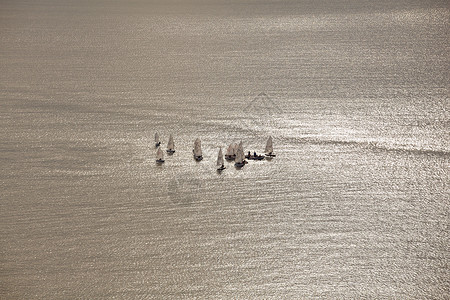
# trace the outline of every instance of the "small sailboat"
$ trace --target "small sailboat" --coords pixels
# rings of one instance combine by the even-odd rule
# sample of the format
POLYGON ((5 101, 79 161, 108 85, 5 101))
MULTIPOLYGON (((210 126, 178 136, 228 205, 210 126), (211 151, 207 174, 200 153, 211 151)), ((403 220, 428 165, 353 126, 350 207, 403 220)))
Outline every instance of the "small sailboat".
POLYGON ((197 138, 194 143, 194 147, 193 151, 194 159, 198 161, 201 161, 203 159, 201 147, 201 142, 199 138, 197 138))
POLYGON ((225 159, 228 160, 234 160, 236 155, 235 154, 234 148, 234 144, 230 144, 228 148, 227 149, 225 156, 225 159))
POLYGON ((239 168, 243 167, 245 164, 245 159, 244 155, 242 142, 240 142, 239 147, 238 145, 235 161, 235 166, 239 168))
POLYGON ((161 143, 160 140, 159 134, 156 132, 155 135, 155 147, 159 147, 161 143))
POLYGON ((217 166, 219 166, 218 171, 222 171, 223 170, 227 168, 224 165, 224 160, 222 152, 222 148, 220 148, 218 155, 217 162, 217 166))
POLYGON ((169 140, 167 147, 167 150, 166 150, 168 154, 172 154, 175 153, 174 144, 173 138, 172 135, 170 135, 169 140))
POLYGON ((164 155, 162 150, 160 149, 162 148, 158 148, 156 155, 156 162, 159 163, 164 163, 164 155))
POLYGON ((272 138, 270 135, 269 137, 266 144, 265 151, 265 155, 268 157, 276 157, 275 153, 274 155, 273 152, 273 145, 272 138))

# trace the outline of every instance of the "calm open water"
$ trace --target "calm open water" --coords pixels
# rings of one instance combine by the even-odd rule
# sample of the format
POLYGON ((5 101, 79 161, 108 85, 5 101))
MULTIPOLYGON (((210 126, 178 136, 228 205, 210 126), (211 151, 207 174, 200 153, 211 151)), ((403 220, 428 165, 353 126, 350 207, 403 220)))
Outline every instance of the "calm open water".
POLYGON ((446 299, 450 298, 449 209, 449 5, 447 1, 287 1, 174 1, 40 1, 1 1, 0 7, 0 299, 192 299, 446 299), (276 159, 250 163, 239 171, 227 162, 225 172, 217 174, 215 165, 218 149, 243 140, 244 150, 262 152, 269 134, 273 136, 276 159), (154 132, 159 131, 165 149, 169 134, 174 136, 176 151, 161 167, 155 164, 154 132), (199 164, 192 159, 193 141, 201 137, 205 159, 199 164))

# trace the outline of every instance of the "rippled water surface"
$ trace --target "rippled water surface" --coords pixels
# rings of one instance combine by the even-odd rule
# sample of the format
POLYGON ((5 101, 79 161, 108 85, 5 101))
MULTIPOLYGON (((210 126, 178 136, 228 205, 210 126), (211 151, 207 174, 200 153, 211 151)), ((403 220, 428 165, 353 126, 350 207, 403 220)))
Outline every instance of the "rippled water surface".
POLYGON ((126 298, 185 299, 315 299, 448 299, 450 293, 449 250, 449 107, 448 91, 449 7, 446 1, 319 1, 94 1, 1 1, 0 11, 0 299, 126 298), (250 162, 240 170, 227 162, 225 171, 217 174, 215 162, 219 148, 242 140, 245 151, 263 152, 268 135, 273 136, 276 159, 250 162), (163 165, 155 165, 154 133, 158 131, 165 147, 170 133, 174 136, 176 151, 163 165), (204 160, 196 163, 192 156, 193 141, 198 137, 202 140, 204 160))

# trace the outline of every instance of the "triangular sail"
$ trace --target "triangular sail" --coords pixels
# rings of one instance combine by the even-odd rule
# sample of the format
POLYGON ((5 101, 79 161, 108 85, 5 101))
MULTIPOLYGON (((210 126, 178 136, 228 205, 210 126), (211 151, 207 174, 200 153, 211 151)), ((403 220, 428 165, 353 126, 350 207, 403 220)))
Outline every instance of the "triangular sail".
POLYGON ((157 161, 158 160, 162 160, 164 157, 163 150, 162 152, 161 148, 158 148, 156 156, 157 161))
POLYGON ((233 154, 236 155, 237 155, 237 153, 239 145, 236 143, 234 143, 233 146, 233 154))
POLYGON ((168 150, 174 150, 174 143, 172 135, 170 135, 168 144, 167 146, 168 150))
POLYGON ((228 156, 232 156, 234 155, 234 151, 233 144, 230 144, 228 148, 227 147, 226 155, 228 156))
POLYGON ((221 166, 225 163, 224 162, 222 151, 222 148, 220 148, 218 155, 217 162, 217 166, 221 166))
POLYGON ((238 145, 235 161, 237 163, 243 163, 243 162, 245 158, 243 148, 242 142, 241 141, 239 145, 238 145))
POLYGON ((156 131, 155 136, 155 143, 159 143, 160 140, 159 135, 156 131))
POLYGON ((265 153, 269 153, 268 154, 273 152, 273 145, 271 136, 268 137, 270 138, 268 138, 265 150, 265 153))

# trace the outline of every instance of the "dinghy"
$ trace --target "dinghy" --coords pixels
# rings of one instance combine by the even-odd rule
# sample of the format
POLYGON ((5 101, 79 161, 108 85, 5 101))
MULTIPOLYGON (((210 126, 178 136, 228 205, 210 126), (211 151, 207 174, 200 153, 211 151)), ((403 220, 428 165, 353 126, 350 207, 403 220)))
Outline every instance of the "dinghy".
POLYGON ((230 144, 225 155, 225 159, 228 160, 234 160, 236 155, 235 156, 234 145, 233 143, 231 144, 230 144))
POLYGON ((199 138, 197 138, 194 143, 194 147, 193 151, 194 159, 198 161, 201 161, 203 159, 201 147, 201 142, 199 138))
POLYGON ((267 141, 265 149, 266 157, 271 157, 269 158, 276 157, 275 153, 274 155, 273 152, 273 147, 272 138, 270 135, 267 141))
POLYGON ((158 133, 156 131, 155 136, 155 147, 159 147, 161 143, 160 140, 158 133))
POLYGON ((217 166, 219 166, 219 169, 218 167, 217 171, 221 171, 227 168, 225 167, 224 166, 224 161, 222 152, 222 148, 220 148, 218 155, 217 162, 217 166))
POLYGON ((255 151, 253 155, 252 155, 249 151, 247 155, 245 155, 245 158, 252 160, 262 160, 266 157, 263 155, 257 155, 255 151))
POLYGON ((242 142, 240 142, 240 143, 237 150, 235 161, 235 167, 240 168, 244 166, 245 164, 245 162, 242 142))
POLYGON ((166 150, 168 154, 172 154, 175 153, 174 147, 174 143, 172 135, 170 135, 169 140, 167 147, 167 150, 166 150))
POLYGON ((158 148, 156 155, 156 162, 159 163, 164 163, 164 155, 162 150, 160 149, 162 148, 158 148))

